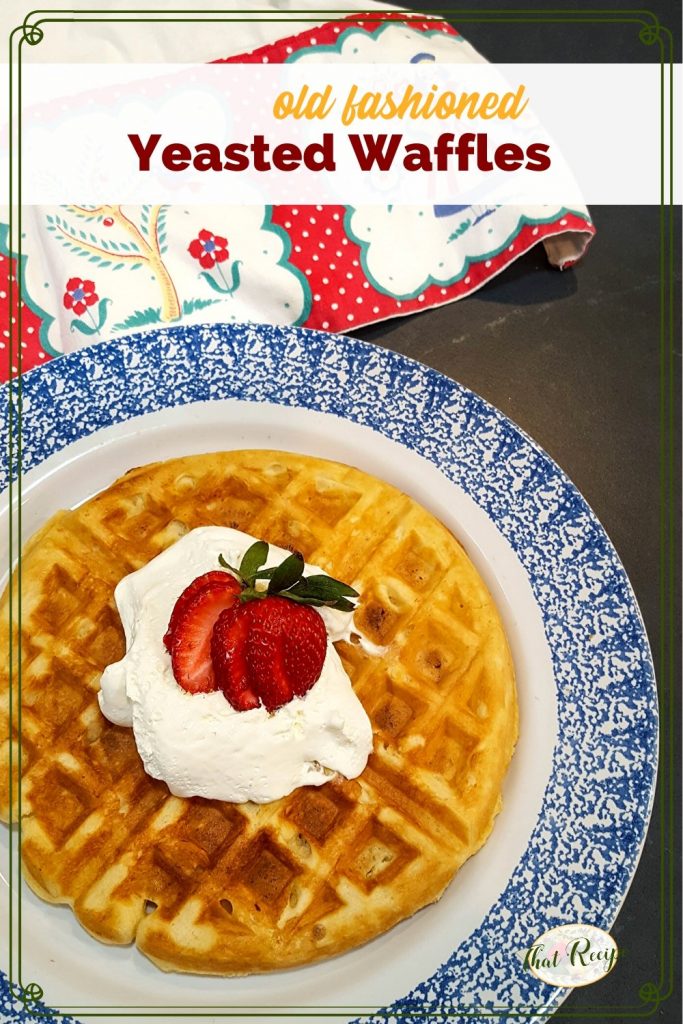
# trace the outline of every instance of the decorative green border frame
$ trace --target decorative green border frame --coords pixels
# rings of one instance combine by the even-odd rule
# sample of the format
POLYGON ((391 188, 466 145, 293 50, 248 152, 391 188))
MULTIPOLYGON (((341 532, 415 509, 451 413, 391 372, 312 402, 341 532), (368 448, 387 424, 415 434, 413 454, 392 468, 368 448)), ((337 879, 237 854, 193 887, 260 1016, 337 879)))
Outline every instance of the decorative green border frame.
MULTIPOLYGON (((596 1012, 555 1010, 555 1019, 625 1020, 651 1018, 674 992, 674 934, 675 828, 674 795, 676 620, 675 616, 676 558, 675 365, 674 340, 673 100, 673 35, 649 10, 480 10, 453 8, 437 11, 428 7, 420 12, 406 12, 406 22, 418 17, 453 20, 458 26, 474 23, 519 24, 606 24, 639 26, 639 39, 645 46, 658 45, 660 58, 660 293, 660 562, 659 567, 660 631, 657 659, 661 721, 658 802, 660 817, 660 923, 659 978, 640 987, 638 1006, 596 1007, 596 1012)), ((46 26, 53 23, 144 22, 186 23, 191 22, 229 23, 255 20, 254 15, 274 12, 239 9, 221 12, 201 10, 40 11, 31 10, 8 37, 9 71, 9 250, 17 255, 16 293, 11 275, 8 292, 10 315, 18 298, 16 323, 10 322, 8 357, 10 370, 8 452, 10 472, 9 501, 9 551, 21 536, 21 509, 22 307, 22 150, 21 143, 22 47, 40 44, 46 26), (11 511, 16 506, 16 523, 11 511)), ((21 886, 17 885, 17 962, 12 910, 13 884, 20 874, 10 841, 9 888, 9 982, 16 999, 37 1019, 53 1016, 125 1017, 138 1007, 67 1007, 68 1012, 44 1009, 42 986, 34 982, 24 984, 21 972, 21 886)), ((373 1015, 375 1007, 222 1007, 150 1007, 134 1014, 141 1018, 339 1017, 373 1015)), ((293 9, 260 21, 311 23, 342 21, 350 15, 397 20, 395 12, 293 9)), ((516 1007, 491 1011, 450 1006, 439 1012, 421 1010, 422 1019, 446 1019, 453 1011, 462 1016, 497 1019, 546 1017, 548 1009, 516 1007)), ((13 722, 11 680, 16 672, 19 698, 16 716, 21 761, 21 650, 13 647, 10 627, 10 736, 13 722)), ((21 630, 21 554, 9 583, 10 621, 16 601, 18 626, 21 630)), ((394 1016, 415 1018, 420 1010, 394 1016)), ((19 850, 21 839, 21 820, 19 816, 17 833, 19 850)), ((10 779, 14 766, 10 752, 10 779)), ((19 775, 19 801, 21 805, 21 779, 19 775)))

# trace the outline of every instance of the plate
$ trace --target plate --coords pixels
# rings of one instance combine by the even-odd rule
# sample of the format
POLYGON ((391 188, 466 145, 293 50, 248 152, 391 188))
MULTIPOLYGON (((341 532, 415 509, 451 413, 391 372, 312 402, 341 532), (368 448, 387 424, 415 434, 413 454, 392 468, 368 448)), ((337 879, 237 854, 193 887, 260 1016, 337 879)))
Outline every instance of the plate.
MULTIPOLYGON (((524 965, 524 952, 547 928, 577 920, 609 930, 628 889, 642 847, 651 810, 657 761, 657 701, 651 657, 634 595, 611 543, 582 496, 549 457, 515 425, 475 394, 429 368, 376 346, 312 331, 256 325, 175 327, 84 349, 24 375, 22 386, 23 422, 22 531, 25 539, 56 509, 80 503, 134 465, 183 454, 242 447, 280 448, 345 461, 404 489, 438 516, 460 538, 491 590, 502 614, 516 666, 520 705, 520 740, 505 784, 503 809, 484 848, 463 867, 440 900, 366 946, 323 963, 259 977, 228 979, 161 973, 133 948, 102 945, 83 931, 68 908, 46 905, 14 878, 13 954, 23 985, 49 1005, 80 1019, 123 1005, 129 1021, 155 1011, 240 1017, 246 1007, 292 1020, 325 1012, 347 1020, 387 1021, 393 1014, 423 1016, 445 1010, 457 1024, 496 1006, 533 1008, 536 1021, 548 1018, 567 992, 541 982, 524 965)), ((17 836, 2 828, 3 859, 17 836)), ((0 528, 7 556, 7 497, 0 528)), ((4 982, 5 1007, 20 994, 4 982)))

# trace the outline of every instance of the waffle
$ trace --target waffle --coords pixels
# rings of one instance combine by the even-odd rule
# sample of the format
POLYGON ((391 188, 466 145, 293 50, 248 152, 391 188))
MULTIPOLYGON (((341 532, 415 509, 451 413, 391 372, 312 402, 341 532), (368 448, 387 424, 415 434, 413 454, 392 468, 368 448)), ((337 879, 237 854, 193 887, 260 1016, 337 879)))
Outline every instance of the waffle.
MULTIPOLYGON (((390 485, 349 466, 282 452, 242 451, 192 456, 135 469, 77 509, 58 513, 29 541, 22 558, 22 653, 21 764, 22 860, 27 883, 45 900, 70 904, 82 925, 99 940, 120 945, 133 942, 162 969, 237 976, 308 963, 359 946, 439 897, 460 866, 485 842, 501 804, 501 787, 517 736, 517 708, 513 668, 503 628, 491 597, 460 544, 428 511, 390 485), (143 771, 131 730, 112 725, 101 715, 96 697, 102 668, 124 655, 123 636, 113 598, 115 583, 196 526, 229 525, 295 551, 362 592, 355 625, 384 652, 369 654, 359 644, 342 642, 336 646, 374 728, 374 750, 360 778, 300 788, 281 800, 261 805, 178 798, 143 771)), ((14 821, 19 811, 16 678, 13 735, 3 744, 0 771, 3 817, 9 817, 9 751, 14 750, 14 821)), ((2 713, 8 737, 8 593, 2 597, 2 713)))

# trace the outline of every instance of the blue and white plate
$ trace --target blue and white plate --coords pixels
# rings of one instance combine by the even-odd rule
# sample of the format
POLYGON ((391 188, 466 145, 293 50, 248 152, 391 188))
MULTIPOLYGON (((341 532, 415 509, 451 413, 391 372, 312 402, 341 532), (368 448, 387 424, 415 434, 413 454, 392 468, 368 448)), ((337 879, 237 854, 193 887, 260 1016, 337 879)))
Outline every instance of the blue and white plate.
MULTIPOLYGON (((41 986, 44 1004, 82 1021, 113 1006, 125 1006, 128 1021, 153 1011, 206 1013, 206 1018, 270 1010, 292 1021, 322 1013, 381 1021, 446 1012, 454 1024, 500 1009, 535 1009, 537 1022, 553 1012, 567 991, 543 984, 524 965, 524 952, 541 933, 560 923, 579 921, 609 929, 627 892, 644 840, 651 809, 657 761, 657 704, 652 664, 642 620, 623 568, 596 517, 565 475, 522 431, 482 399, 429 368, 368 344, 301 329, 214 325, 168 329, 83 350, 28 373, 23 382, 23 445, 22 530, 26 539, 55 509, 77 504, 136 464, 196 452, 256 446, 298 451, 351 463, 404 489, 438 516, 461 540, 486 580, 501 610, 515 660, 520 702, 520 739, 504 789, 504 806, 486 846, 464 866, 440 900, 368 945, 325 963, 255 978, 225 979, 161 973, 133 948, 106 947, 84 933, 68 908, 47 905, 21 886, 21 951, 14 950, 22 981, 41 986)), ((5 986, 3 1010, 10 1020, 32 1020, 5 986)), ((5 859, 11 834, 1 829, 5 859)))

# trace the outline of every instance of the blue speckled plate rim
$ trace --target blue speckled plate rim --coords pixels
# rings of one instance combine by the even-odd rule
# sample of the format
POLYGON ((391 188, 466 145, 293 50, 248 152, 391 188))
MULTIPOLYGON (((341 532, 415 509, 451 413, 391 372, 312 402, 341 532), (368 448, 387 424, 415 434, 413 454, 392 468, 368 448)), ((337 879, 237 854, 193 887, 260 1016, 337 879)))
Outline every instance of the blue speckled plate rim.
MULTIPOLYGON (((432 369, 389 350, 357 340, 303 329, 246 324, 166 328, 83 349, 30 371, 22 377, 24 473, 75 441, 109 425, 155 410, 204 400, 238 399, 299 406, 361 422, 426 457, 482 507, 510 543, 523 565, 542 613, 557 682, 559 732, 543 806, 524 853, 505 890, 480 925, 433 975, 403 998, 364 1021, 424 1020, 428 1014, 447 1011, 453 1024, 474 1020, 472 1014, 533 1010, 533 1021, 545 1020, 568 993, 537 980, 513 954, 503 958, 497 939, 504 934, 510 949, 523 949, 548 926, 578 918, 609 929, 627 892, 644 843, 652 805, 657 764, 657 702, 652 661, 642 619, 626 574, 602 526, 576 488, 543 450, 517 426, 474 393, 432 369), (598 737, 591 716, 619 740, 594 747, 593 763, 611 783, 610 821, 591 821, 600 794, 585 787, 581 758, 587 757, 585 739, 598 737), (605 701, 592 687, 605 685, 583 660, 590 639, 594 652, 632 670, 611 672, 612 701, 605 701), (594 841, 607 868, 587 870, 576 848, 577 829, 584 851, 594 841), (601 611, 578 605, 576 583, 590 581, 601 611), (609 714, 617 696, 628 713, 628 728, 609 714), (495 977, 495 1000, 476 1001, 495 977), (486 969, 471 967, 473 955, 486 969)), ((3 974, 0 1010, 12 1008, 17 1022, 33 1021, 31 1011, 13 1002, 3 974)), ((0 486, 7 487, 7 464, 0 475, 0 486)), ((0 405, 7 424, 7 394, 0 405)))

